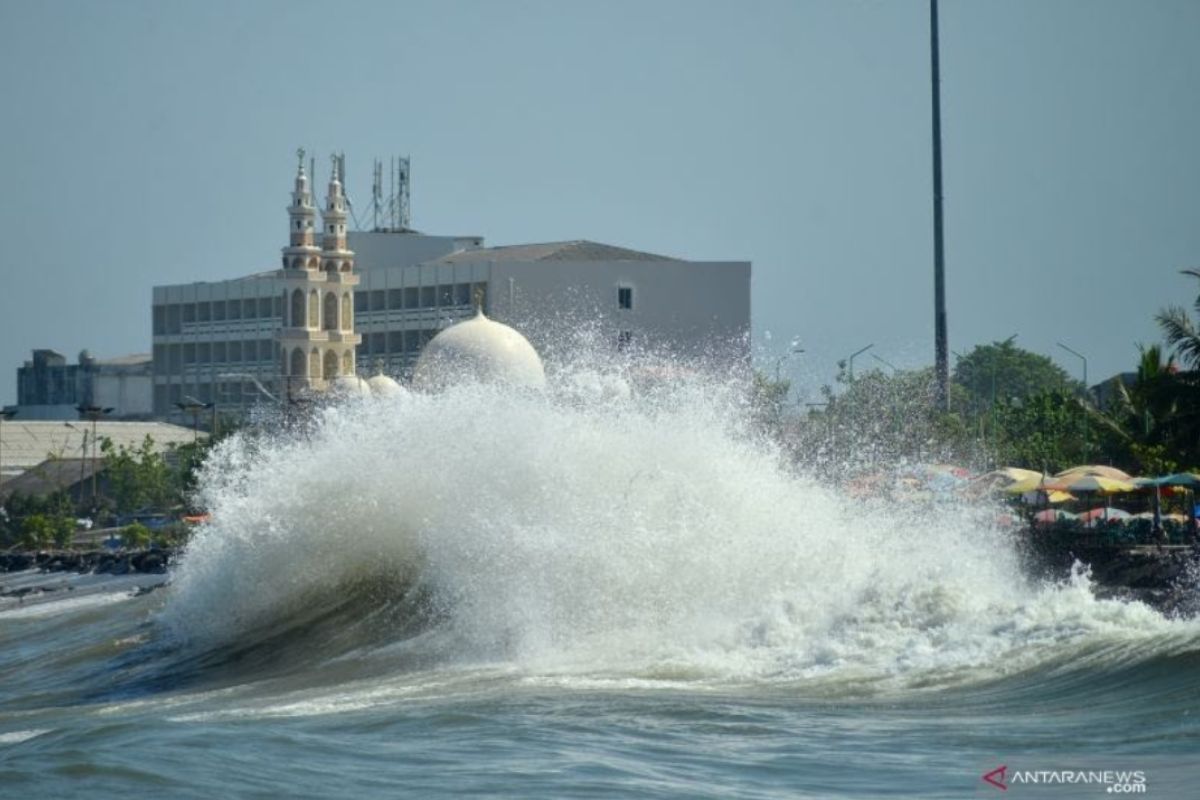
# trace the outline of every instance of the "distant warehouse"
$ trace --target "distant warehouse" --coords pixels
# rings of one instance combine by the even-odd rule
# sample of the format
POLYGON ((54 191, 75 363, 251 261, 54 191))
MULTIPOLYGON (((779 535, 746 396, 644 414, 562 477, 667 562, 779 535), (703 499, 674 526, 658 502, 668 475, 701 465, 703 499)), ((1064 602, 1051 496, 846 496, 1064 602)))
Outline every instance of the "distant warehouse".
MULTIPOLYGON (((541 351, 553 354, 565 331, 585 323, 598 342, 614 351, 663 350, 686 356, 720 355, 748 360, 751 264, 745 261, 696 262, 582 240, 484 248, 482 236, 427 236, 402 225, 347 232, 330 245, 342 224, 332 198, 323 210, 326 241, 320 252, 308 230, 315 225, 302 165, 289 211, 291 234, 280 269, 222 281, 158 286, 153 289, 153 409, 158 418, 179 415, 175 404, 191 399, 217 404, 223 413, 242 411, 259 400, 284 401, 298 386, 318 390, 335 377, 352 372, 366 377, 379 370, 405 378, 423 345, 443 328, 472 314, 478 302, 491 317, 520 328, 541 351), (338 302, 338 292, 353 295, 352 305, 338 302), (355 277, 335 275, 348 269, 355 277), (303 300, 311 290, 312 305, 303 300)), ((330 190, 341 189, 335 173, 330 190)), ((407 185, 402 185, 403 201, 407 208, 407 185)))

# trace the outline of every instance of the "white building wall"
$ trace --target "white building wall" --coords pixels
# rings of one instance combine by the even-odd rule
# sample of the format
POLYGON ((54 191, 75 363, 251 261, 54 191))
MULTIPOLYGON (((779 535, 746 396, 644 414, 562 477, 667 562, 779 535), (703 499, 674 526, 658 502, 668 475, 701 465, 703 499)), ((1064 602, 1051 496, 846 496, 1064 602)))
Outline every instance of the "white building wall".
POLYGON ((625 331, 630 349, 663 352, 686 358, 749 359, 750 298, 750 262, 662 261, 603 261, 581 262, 551 261, 517 262, 496 261, 492 266, 491 316, 521 328, 540 350, 562 347, 563 337, 582 326, 594 332, 601 348, 606 341, 615 349, 625 331), (623 287, 632 289, 632 309, 619 309, 618 290, 623 287))

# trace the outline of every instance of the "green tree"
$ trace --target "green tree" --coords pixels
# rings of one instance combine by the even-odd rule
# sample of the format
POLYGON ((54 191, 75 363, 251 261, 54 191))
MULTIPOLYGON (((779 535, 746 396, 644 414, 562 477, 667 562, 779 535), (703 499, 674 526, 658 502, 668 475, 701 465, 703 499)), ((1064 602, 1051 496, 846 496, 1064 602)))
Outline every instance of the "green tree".
POLYGON ((1048 392, 1062 391, 1077 392, 1084 388, 1048 357, 1016 346, 1013 336, 1003 341, 977 346, 956 362, 952 377, 953 382, 964 389, 969 411, 976 415, 990 409, 996 403, 1028 398, 1048 392))
MULTIPOLYGON (((1156 319, 1163 331, 1167 343, 1186 365, 1193 370, 1200 370, 1200 326, 1193 322, 1184 308, 1176 306, 1170 306, 1156 314, 1156 319)), ((1181 273, 1200 280, 1200 270, 1190 269, 1181 271, 1181 273)), ((1194 302, 1194 309, 1200 317, 1200 295, 1194 302)))
POLYGON ((135 522, 122 529, 121 538, 123 546, 127 548, 134 549, 144 547, 151 541, 151 532, 146 526, 139 522, 135 522))
POLYGON ((51 518, 39 513, 26 516, 21 523, 20 532, 20 545, 31 549, 45 547, 53 541, 54 528, 51 522, 51 518))
POLYGON ((116 446, 107 436, 101 443, 101 451, 104 455, 105 469, 117 513, 127 513, 146 507, 166 508, 177 504, 180 480, 163 453, 156 450, 153 438, 148 434, 139 447, 116 446))

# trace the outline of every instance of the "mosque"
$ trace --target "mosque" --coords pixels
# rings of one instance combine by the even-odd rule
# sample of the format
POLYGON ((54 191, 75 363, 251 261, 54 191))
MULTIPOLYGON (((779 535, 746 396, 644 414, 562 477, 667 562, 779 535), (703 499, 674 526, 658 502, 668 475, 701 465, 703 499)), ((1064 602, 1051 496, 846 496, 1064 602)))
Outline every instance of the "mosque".
POLYGON ((289 233, 278 268, 230 279, 154 287, 152 315, 153 417, 172 420, 189 401, 214 405, 223 414, 242 414, 259 402, 278 403, 327 391, 386 394, 402 390, 398 380, 433 389, 461 374, 531 386, 545 381, 539 354, 562 352, 564 338, 583 328, 624 358, 649 348, 689 357, 710 355, 749 362, 750 266, 749 261, 693 261, 584 240, 489 247, 476 235, 429 235, 410 228, 407 216, 407 159, 400 178, 404 213, 391 224, 362 229, 345 185, 345 157, 333 157, 325 195, 318 207, 313 186, 315 164, 300 151, 287 211, 289 233))

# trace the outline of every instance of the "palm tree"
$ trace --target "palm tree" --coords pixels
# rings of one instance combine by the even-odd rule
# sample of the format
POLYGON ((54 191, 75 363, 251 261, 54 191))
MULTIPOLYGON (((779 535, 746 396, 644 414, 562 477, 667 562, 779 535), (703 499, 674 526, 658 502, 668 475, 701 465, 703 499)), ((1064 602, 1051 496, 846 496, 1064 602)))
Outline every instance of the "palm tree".
MULTIPOLYGON (((1200 371, 1200 327, 1189 316, 1183 307, 1171 306, 1161 311, 1156 317, 1168 344, 1191 369, 1200 371)), ((1200 270, 1194 269, 1181 270, 1181 274, 1189 275, 1200 280, 1200 270)), ((1194 304, 1197 315, 1200 316, 1200 296, 1198 296, 1194 304)))

